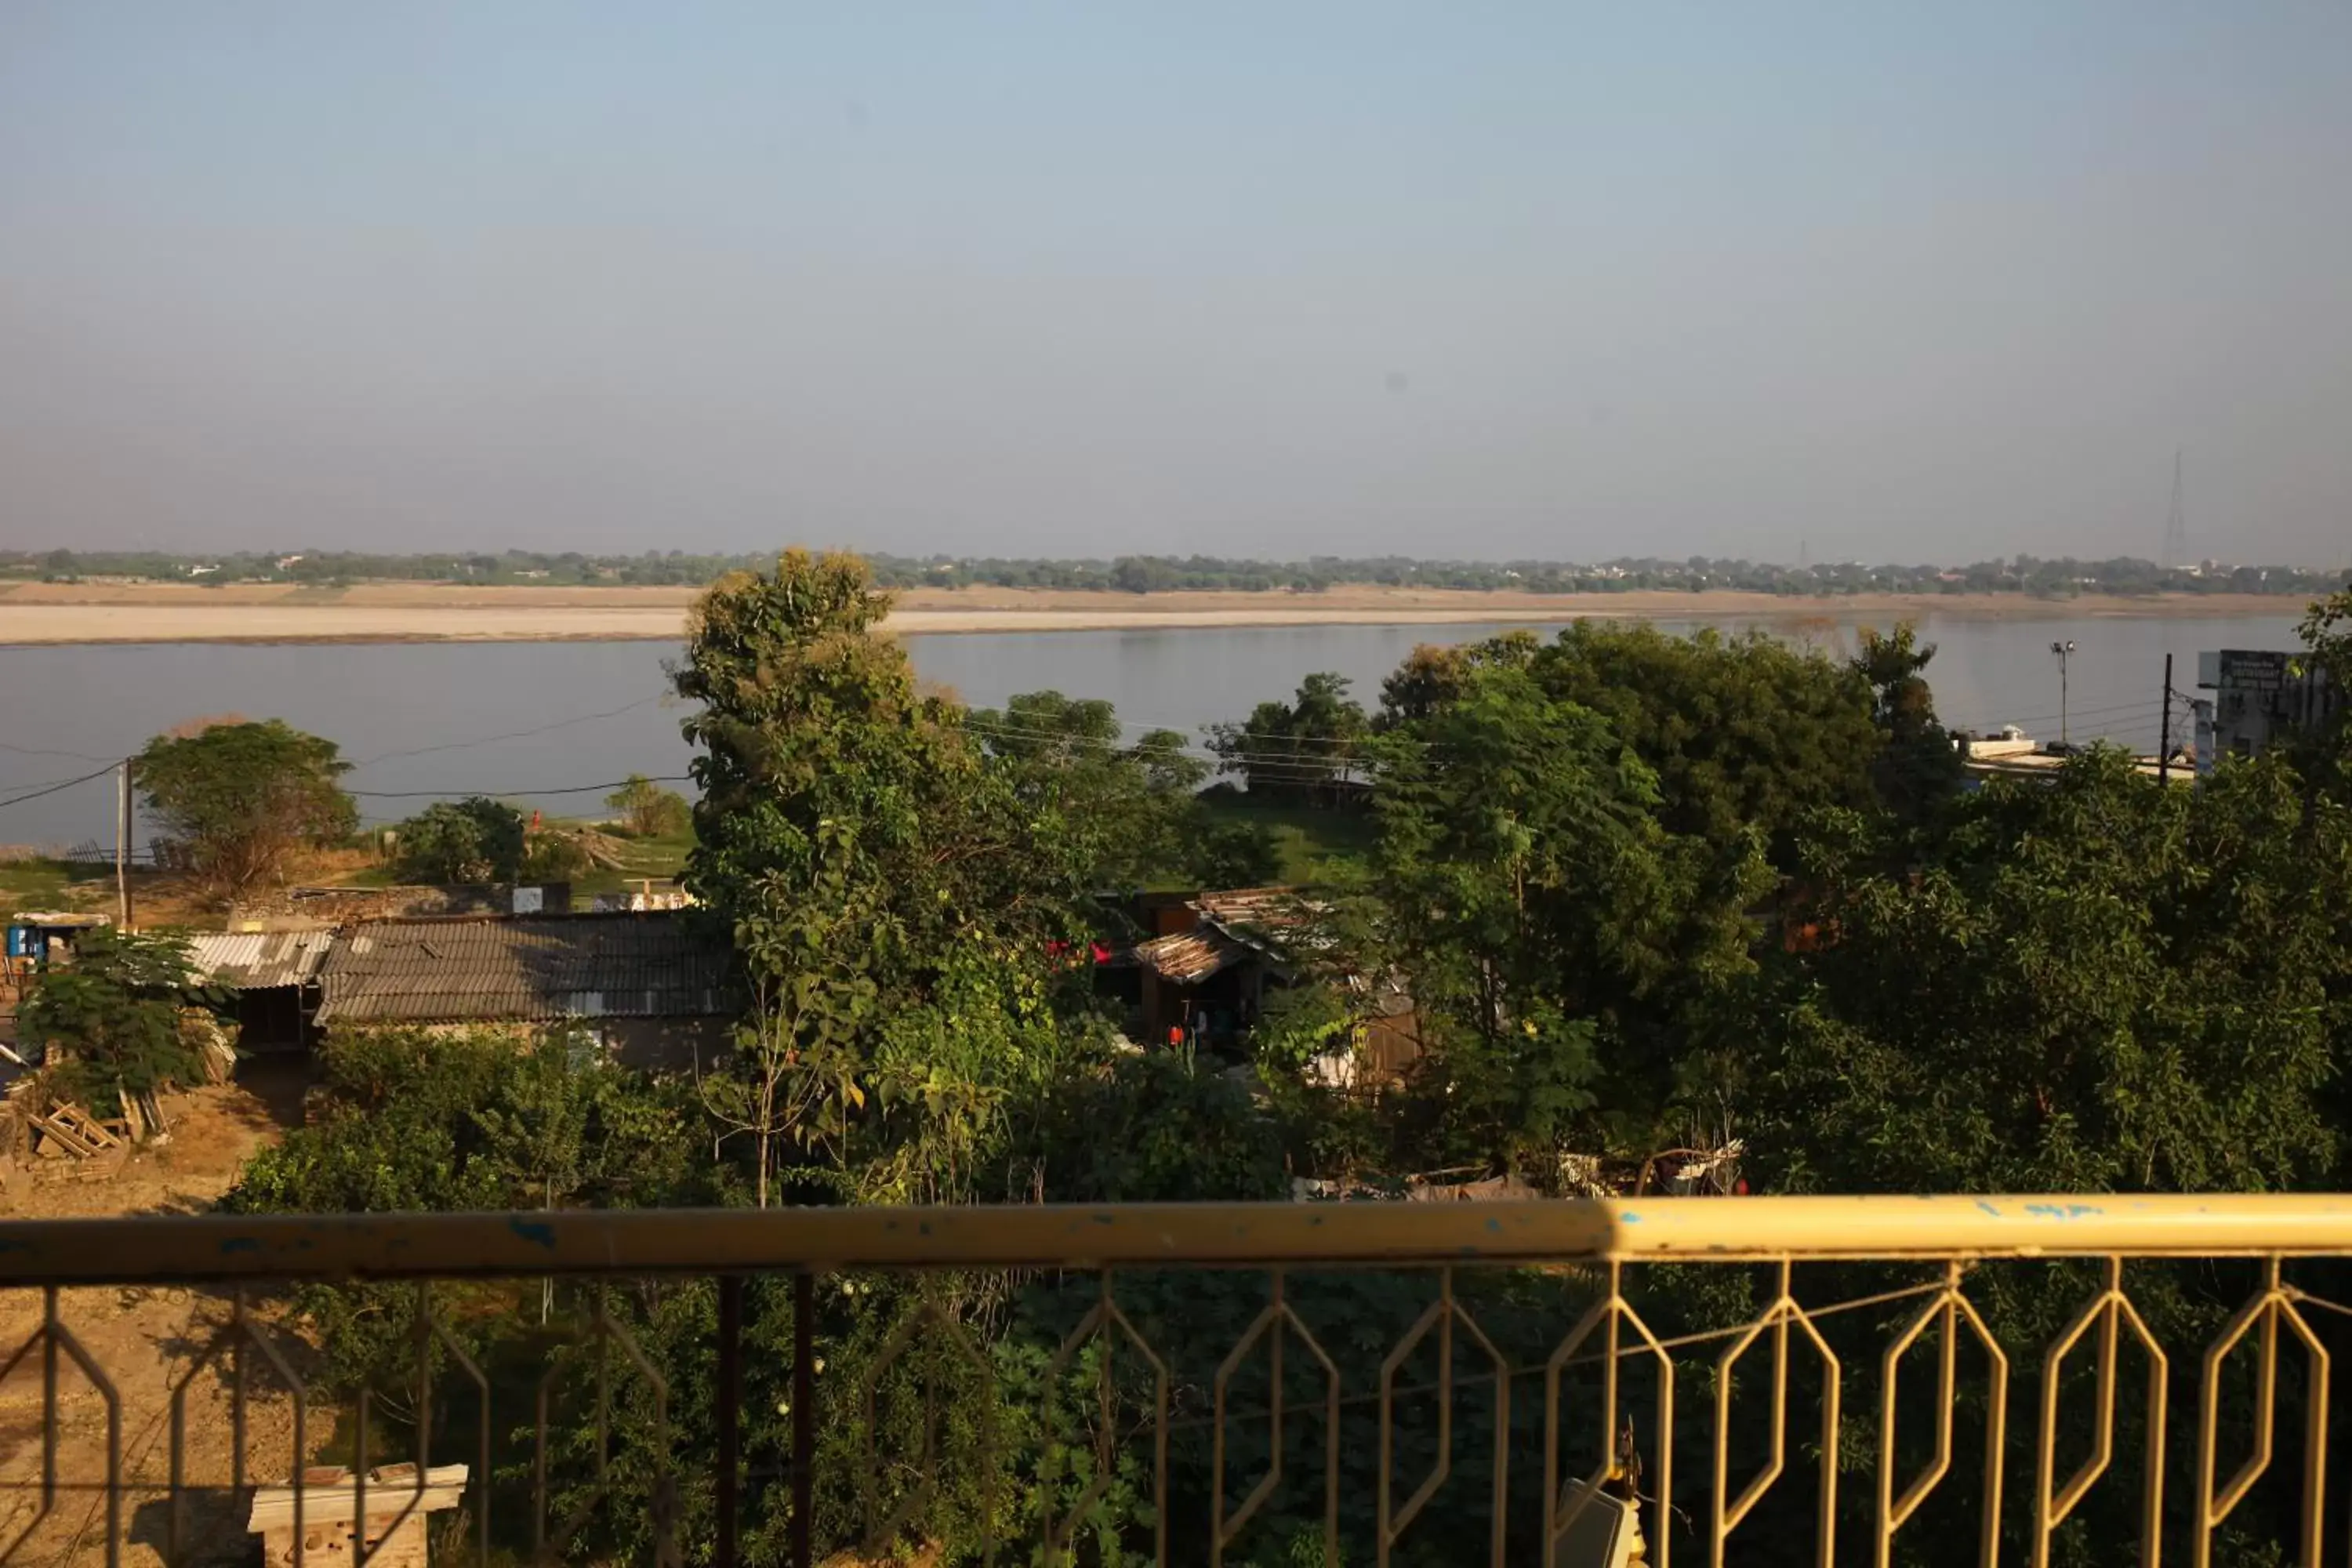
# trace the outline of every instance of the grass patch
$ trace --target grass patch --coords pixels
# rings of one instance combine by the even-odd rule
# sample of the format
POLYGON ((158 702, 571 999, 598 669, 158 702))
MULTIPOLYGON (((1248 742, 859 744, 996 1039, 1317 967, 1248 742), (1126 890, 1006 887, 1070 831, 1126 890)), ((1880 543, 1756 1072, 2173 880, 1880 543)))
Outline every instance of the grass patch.
POLYGON ((1218 820, 1253 823, 1271 830, 1283 856, 1280 881, 1289 884, 1312 884, 1341 879, 1368 867, 1378 833, 1370 813, 1252 802, 1244 798, 1211 800, 1207 807, 1218 820))
POLYGON ((112 866, 89 862, 31 859, 0 863, 0 915, 25 911, 105 911, 112 909, 116 899, 115 876, 112 866))
POLYGON ((620 868, 595 868, 573 879, 574 897, 631 890, 648 879, 656 882, 674 879, 680 874, 697 841, 690 825, 673 834, 637 838, 607 824, 603 830, 622 846, 620 868))

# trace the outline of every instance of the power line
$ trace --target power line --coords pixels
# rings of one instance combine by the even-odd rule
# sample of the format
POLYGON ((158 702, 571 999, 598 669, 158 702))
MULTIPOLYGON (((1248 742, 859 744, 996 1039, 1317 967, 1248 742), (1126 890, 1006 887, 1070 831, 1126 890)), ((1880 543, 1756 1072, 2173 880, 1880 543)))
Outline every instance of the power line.
POLYGON ((58 793, 65 789, 111 774, 120 764, 110 763, 105 767, 88 774, 53 784, 0 801, 0 809, 58 793))
MULTIPOLYGON (((2071 716, 2099 720, 2105 722, 2123 722, 2137 713, 2155 713, 2161 708, 2161 702, 2144 700, 2137 702, 2118 704, 2106 707, 2071 710, 2071 716)), ((2023 725, 2057 719, 2061 715, 2053 713, 2003 718, 2000 722, 2023 725)), ((1947 728, 1968 730, 1989 728, 1990 723, 1945 721, 1947 728)))
POLYGON ((394 751, 358 760, 352 764, 356 769, 392 760, 471 748, 542 734, 583 723, 615 718, 667 699, 668 692, 659 692, 610 710, 575 716, 530 728, 463 741, 394 751))
MULTIPOLYGON (((445 799, 454 797, 551 796, 614 790, 625 787, 632 780, 624 779, 597 784, 551 788, 526 788, 515 787, 483 789, 446 788, 430 790, 390 792, 384 791, 351 790, 346 793, 357 798, 378 799, 445 799)), ((691 775, 658 775, 644 778, 648 783, 693 783, 691 775)))
POLYGON ((63 757, 89 762, 111 763, 111 758, 66 750, 25 747, 0 742, 0 751, 22 755, 63 757))

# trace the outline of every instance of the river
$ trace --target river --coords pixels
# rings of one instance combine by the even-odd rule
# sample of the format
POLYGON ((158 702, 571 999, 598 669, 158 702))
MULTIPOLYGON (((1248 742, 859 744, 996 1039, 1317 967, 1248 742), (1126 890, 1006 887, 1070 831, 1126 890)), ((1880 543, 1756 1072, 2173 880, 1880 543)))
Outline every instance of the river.
MULTIPOLYGON (((677 731, 684 710, 665 694, 663 666, 677 644, 638 643, 77 646, 0 648, 0 802, 97 770, 161 731, 201 716, 276 717, 338 742, 356 766, 348 779, 369 822, 395 821, 434 797, 490 793, 572 814, 598 807, 599 786, 630 773, 682 774, 690 755, 677 731)), ((1369 707, 1381 680, 1417 643, 1469 641, 1506 628, 1465 626, 1331 626, 956 635, 909 638, 917 671, 977 706, 1043 688, 1112 700, 1125 721, 1197 733, 1202 723, 1242 717, 1260 700, 1287 696, 1306 673, 1332 669, 1350 677, 1369 707)), ((2198 652, 2223 647, 2293 647, 2296 605, 2273 616, 2051 616, 2045 619, 1926 619, 1919 629, 1940 650, 1928 672, 1946 721, 1977 730, 2016 722, 2039 738, 2059 735, 2060 678, 2051 642, 2073 640, 2066 720, 2072 739, 2104 736, 2145 752, 2157 745, 2164 655, 2176 656, 2175 686, 2193 689, 2198 652)), ((62 846, 110 840, 114 783, 103 775, 0 809, 0 844, 62 846)), ((1801 634, 1845 648, 1853 630, 1847 625, 1801 634)), ((1680 633, 1695 623, 1659 622, 1680 633)))

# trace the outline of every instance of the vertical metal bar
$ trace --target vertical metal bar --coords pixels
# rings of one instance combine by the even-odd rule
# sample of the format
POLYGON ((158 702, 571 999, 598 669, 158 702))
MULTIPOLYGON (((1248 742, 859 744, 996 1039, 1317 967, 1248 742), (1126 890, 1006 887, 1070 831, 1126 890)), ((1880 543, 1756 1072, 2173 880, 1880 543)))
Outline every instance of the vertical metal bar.
MULTIPOLYGON (((239 1285, 233 1295, 231 1358, 232 1365, 232 1487, 239 1495, 245 1491, 246 1483, 247 1398, 247 1384, 245 1331, 245 1289, 239 1285)), ((298 1542, 299 1535, 299 1502, 298 1494, 296 1530, 298 1542)))
POLYGON ((45 1517, 54 1506, 57 1481, 59 1415, 58 1407, 58 1289, 52 1285, 44 1291, 42 1460, 41 1512, 45 1517))
POLYGON ((1281 1310, 1285 1303, 1285 1271, 1277 1268, 1270 1271, 1270 1291, 1276 1312, 1270 1348, 1270 1391, 1269 1401, 1271 1442, 1270 1474, 1278 1483, 1282 1472, 1285 1444, 1284 1423, 1285 1409, 1283 1346, 1286 1334, 1281 1310))
MULTIPOLYGON (((306 1559, 305 1515, 307 1449, 305 1425, 306 1400, 298 1389, 292 1392, 293 1487, 292 1522, 295 1568, 300 1568, 306 1559)), ((355 1521, 359 1532, 363 1540, 363 1521, 355 1521)))
POLYGON ((812 1507, 814 1464, 814 1275, 805 1270, 793 1276, 793 1337, 792 1420, 792 1513, 789 1539, 792 1568, 812 1568, 812 1507))
POLYGON ((741 1366, 740 1340, 744 1282, 740 1276, 729 1275, 719 1279, 716 1365, 717 1468, 715 1478, 716 1528, 714 1533, 714 1568, 737 1568, 738 1553, 740 1400, 741 1366))
MULTIPOLYGON (((425 1492, 430 1479, 430 1435, 433 1419, 430 1301, 430 1280, 418 1282, 416 1331, 419 1382, 415 1420, 416 1453, 415 1492, 410 1508, 422 1510, 425 1492)), ((420 1521, 419 1529, 429 1529, 428 1512, 420 1521)))
POLYGON ((2171 707, 2173 697, 2172 684, 2174 656, 2168 652, 2165 656, 2164 679, 2161 712, 2158 768, 2158 784, 2168 784, 2171 747, 2170 740, 2173 716, 2171 707))
MULTIPOLYGON (((363 1564, 372 1554, 366 1543, 369 1420, 373 1401, 373 1391, 363 1387, 360 1394, 355 1419, 354 1458, 352 1468, 354 1495, 352 1529, 356 1539, 352 1555, 363 1564)), ((301 1466, 302 1456, 298 1452, 295 1458, 298 1468, 301 1466)))
POLYGON ((115 858, 118 891, 120 928, 126 931, 131 930, 133 910, 129 874, 129 865, 133 830, 132 762, 126 758, 119 766, 117 838, 115 858))

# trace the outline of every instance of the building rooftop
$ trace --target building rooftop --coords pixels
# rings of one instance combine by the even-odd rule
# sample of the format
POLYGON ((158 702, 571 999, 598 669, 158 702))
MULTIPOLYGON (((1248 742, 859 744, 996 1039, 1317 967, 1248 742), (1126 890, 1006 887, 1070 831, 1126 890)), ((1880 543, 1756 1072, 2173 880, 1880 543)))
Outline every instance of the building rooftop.
POLYGON ((196 968, 215 983, 241 989, 262 989, 302 985, 315 978, 332 944, 334 932, 325 930, 303 931, 250 932, 198 932, 190 938, 190 952, 196 968))
POLYGON ((696 922, 675 913, 649 912, 512 919, 384 921, 353 926, 334 942, 320 973, 323 994, 317 1022, 545 1022, 570 1018, 713 1016, 726 1014, 730 948, 703 935, 696 922))

